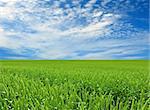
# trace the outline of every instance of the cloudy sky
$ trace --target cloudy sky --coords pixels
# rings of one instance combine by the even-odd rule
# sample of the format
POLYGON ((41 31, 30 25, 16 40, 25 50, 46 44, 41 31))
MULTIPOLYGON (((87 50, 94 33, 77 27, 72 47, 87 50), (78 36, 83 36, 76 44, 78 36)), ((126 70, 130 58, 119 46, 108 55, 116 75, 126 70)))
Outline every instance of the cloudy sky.
POLYGON ((149 5, 148 0, 0 0, 0 59, 148 59, 149 35, 149 25, 148 17, 149 5))

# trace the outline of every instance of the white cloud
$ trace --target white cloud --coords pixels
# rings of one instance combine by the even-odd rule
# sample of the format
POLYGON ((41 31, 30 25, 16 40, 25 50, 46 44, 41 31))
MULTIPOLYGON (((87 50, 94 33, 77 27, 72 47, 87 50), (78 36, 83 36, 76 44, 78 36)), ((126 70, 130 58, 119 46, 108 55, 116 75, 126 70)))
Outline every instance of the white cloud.
MULTIPOLYGON (((121 23, 115 27, 115 23, 122 17, 119 13, 108 12, 104 14, 104 10, 98 9, 94 9, 93 12, 88 11, 91 10, 93 5, 95 4, 96 0, 91 0, 86 4, 84 8, 77 6, 73 8, 70 8, 69 3, 66 9, 60 7, 60 1, 55 1, 55 3, 51 6, 46 7, 39 5, 39 1, 35 0, 0 0, 1 1, 7 3, 6 5, 0 8, 0 20, 13 20, 20 19, 21 21, 32 29, 36 31, 35 33, 23 33, 16 30, 12 32, 0 26, 0 47, 4 48, 15 49, 16 54, 22 54, 23 49, 31 49, 36 52, 37 56, 43 59, 57 59, 62 58, 69 57, 77 59, 98 59, 100 58, 105 59, 109 59, 113 58, 113 55, 117 53, 121 55, 131 54, 135 53, 139 53, 144 50, 142 49, 133 48, 138 50, 136 52, 131 46, 127 48, 115 48, 115 46, 120 46, 137 45, 141 45, 139 40, 132 38, 128 40, 110 40, 110 38, 114 39, 118 36, 125 36, 121 32, 117 32, 114 34, 112 29, 118 28, 123 28, 121 23), (101 52, 94 52, 88 53, 82 56, 79 56, 77 51, 81 51, 92 50, 96 48, 105 50, 101 52), (92 41, 98 38, 103 38, 108 40, 97 41, 92 43, 92 41), (14 4, 19 4, 23 6, 21 7, 14 4), (114 25, 113 28, 109 25, 114 25), (132 42, 135 40, 137 42, 132 42)), ((139 31, 130 36, 132 37, 135 35, 139 34, 139 31)), ((73 4, 77 5, 81 1, 77 1, 73 4)), ((103 5, 107 4, 110 1, 106 1, 103 5)), ((66 2, 65 0, 61 0, 61 2, 66 2)), ((142 43, 146 43, 145 39, 142 43)), ((129 31, 125 31, 128 33, 129 35, 129 31)), ((41 1, 42 3, 45 1, 41 1)))
POLYGON ((4 31, 4 30, 1 26, 0 28, 0 33, 3 33, 4 31))
POLYGON ((90 0, 85 6, 86 8, 90 8, 95 4, 97 0, 90 0))
POLYGON ((8 7, 0 7, 0 18, 4 18, 13 19, 14 17, 14 15, 13 15, 16 10, 14 9, 16 8, 8 7))
POLYGON ((108 3, 112 1, 113 0, 102 0, 101 4, 103 5, 101 6, 106 6, 108 3))
POLYGON ((98 17, 102 15, 103 13, 103 11, 96 11, 94 12, 93 13, 93 17, 98 17))

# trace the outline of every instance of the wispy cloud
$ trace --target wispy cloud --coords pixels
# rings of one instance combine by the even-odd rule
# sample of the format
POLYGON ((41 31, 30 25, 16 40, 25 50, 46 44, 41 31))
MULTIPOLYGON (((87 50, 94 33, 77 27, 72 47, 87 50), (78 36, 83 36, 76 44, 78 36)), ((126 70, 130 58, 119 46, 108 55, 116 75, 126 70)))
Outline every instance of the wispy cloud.
MULTIPOLYGON (((33 54, 34 58, 41 59, 110 59, 125 58, 129 58, 131 54, 131 58, 144 58, 148 56, 141 53, 144 51, 148 51, 148 44, 147 40, 149 35, 148 31, 136 28, 130 22, 126 22, 126 20, 123 20, 127 12, 122 12, 122 8, 123 8, 130 4, 130 0, 124 2, 120 0, 117 2, 112 3, 112 1, 110 0, 103 1, 95 0, 84 1, 80 0, 71 1, 63 0, 53 0, 55 1, 47 0, 0 0, 0 48, 7 48, 13 50, 14 53, 20 55, 26 55, 20 58, 31 58, 26 54, 33 54), (139 57, 136 55, 140 55, 139 57), (115 9, 112 8, 115 7, 115 9)), ((133 10, 133 6, 128 6, 128 11, 133 10)), ((15 56, 10 56, 7 58, 18 58, 15 56)))

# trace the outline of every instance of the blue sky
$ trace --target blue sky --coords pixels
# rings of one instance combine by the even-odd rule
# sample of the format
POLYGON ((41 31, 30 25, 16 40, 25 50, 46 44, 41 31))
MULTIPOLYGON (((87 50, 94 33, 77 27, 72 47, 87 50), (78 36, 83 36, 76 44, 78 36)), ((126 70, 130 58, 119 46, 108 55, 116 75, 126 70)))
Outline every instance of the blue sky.
POLYGON ((149 5, 148 0, 0 0, 0 59, 149 59, 148 52, 149 54, 149 14, 149 5))

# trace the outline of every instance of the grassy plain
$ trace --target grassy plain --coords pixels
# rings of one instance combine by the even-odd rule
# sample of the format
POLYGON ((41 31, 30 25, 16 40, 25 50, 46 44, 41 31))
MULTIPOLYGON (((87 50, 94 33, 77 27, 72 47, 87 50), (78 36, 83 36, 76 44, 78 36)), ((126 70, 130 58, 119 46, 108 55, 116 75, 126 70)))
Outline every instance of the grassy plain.
POLYGON ((94 61, 81 61, 83 60, 75 61, 50 61, 46 61, 20 60, 1 60, 0 63, 0 110, 48 110, 148 110, 150 102, 149 95, 149 79, 148 60, 142 60, 138 61, 134 60, 126 60, 94 61))

